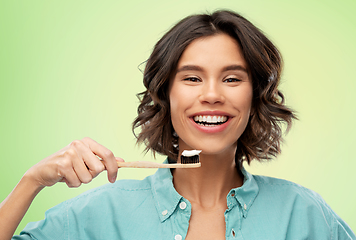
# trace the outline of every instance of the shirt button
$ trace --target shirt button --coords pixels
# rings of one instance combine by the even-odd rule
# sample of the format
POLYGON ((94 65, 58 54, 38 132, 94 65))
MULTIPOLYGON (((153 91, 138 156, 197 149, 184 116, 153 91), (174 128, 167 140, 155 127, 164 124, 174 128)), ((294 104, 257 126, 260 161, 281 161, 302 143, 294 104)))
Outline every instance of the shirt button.
POLYGON ((247 209, 247 205, 245 203, 243 207, 244 209, 245 211, 247 209))
POLYGON ((165 209, 162 213, 163 216, 167 215, 168 213, 167 209, 166 211, 165 209))
POLYGON ((175 240, 182 240, 182 236, 178 234, 176 235, 175 236, 175 240))
POLYGON ((183 211, 187 206, 187 204, 185 202, 181 202, 179 205, 179 206, 183 211))

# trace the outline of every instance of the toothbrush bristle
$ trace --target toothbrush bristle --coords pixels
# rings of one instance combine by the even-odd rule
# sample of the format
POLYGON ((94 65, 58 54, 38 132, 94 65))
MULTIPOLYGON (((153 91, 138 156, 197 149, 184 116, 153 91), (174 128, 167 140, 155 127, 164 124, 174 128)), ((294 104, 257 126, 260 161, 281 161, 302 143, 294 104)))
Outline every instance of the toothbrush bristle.
POLYGON ((188 164, 199 163, 199 155, 190 156, 190 157, 185 156, 181 155, 181 164, 188 164))

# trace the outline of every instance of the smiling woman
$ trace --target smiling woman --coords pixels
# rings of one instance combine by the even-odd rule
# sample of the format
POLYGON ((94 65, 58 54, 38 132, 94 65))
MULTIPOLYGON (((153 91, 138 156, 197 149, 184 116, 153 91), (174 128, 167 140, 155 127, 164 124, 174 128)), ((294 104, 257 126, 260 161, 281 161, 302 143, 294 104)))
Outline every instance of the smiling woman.
POLYGON ((107 169, 110 184, 94 189, 49 210, 44 220, 29 224, 15 239, 220 239, 356 239, 355 235, 345 222, 315 192, 285 180, 249 174, 243 167, 243 162, 268 160, 279 153, 282 133, 281 125, 286 123, 288 128, 295 117, 292 110, 285 106, 283 94, 278 90, 281 71, 281 56, 275 46, 250 22, 238 14, 228 11, 218 11, 211 14, 193 15, 182 20, 159 40, 147 62, 144 74, 144 84, 147 90, 143 92, 133 128, 142 127, 136 141, 146 143, 146 150, 151 150, 168 156, 166 163, 179 162, 184 150, 202 150, 200 157, 201 167, 193 169, 160 169, 153 175, 141 180, 124 180, 116 181, 117 161, 124 162, 121 158, 115 157, 110 150, 89 138, 74 141, 65 148, 43 160, 28 170, 11 194, 0 204, 0 239, 9 239, 34 198, 44 188, 63 181, 70 187, 76 187, 89 182, 100 173, 107 169))
MULTIPOLYGON (((145 142, 148 150, 156 151, 176 160, 179 150, 173 147, 179 139, 173 135, 174 130, 171 121, 167 117, 170 113, 170 101, 167 93, 175 75, 180 76, 188 71, 206 73, 207 69, 192 63, 190 59, 185 63, 178 66, 178 62, 186 55, 188 50, 209 36, 220 35, 229 36, 229 42, 233 44, 223 49, 216 44, 222 44, 217 41, 206 48, 200 43, 200 49, 195 49, 194 60, 204 60, 206 51, 223 51, 220 58, 228 57, 232 50, 238 58, 234 62, 222 67, 219 71, 224 72, 234 71, 239 73, 237 79, 247 81, 247 76, 252 86, 252 113, 246 127, 241 136, 236 136, 238 144, 235 156, 235 161, 239 166, 245 159, 249 164, 252 159, 263 160, 271 159, 280 153, 280 143, 282 132, 280 125, 284 121, 287 125, 288 130, 292 121, 295 117, 292 111, 284 105, 284 95, 277 89, 280 79, 282 64, 281 55, 277 49, 263 33, 252 24, 240 15, 231 15, 227 12, 216 12, 210 16, 206 15, 199 15, 188 17, 180 22, 165 35, 157 44, 146 64, 144 83, 147 90, 141 94, 142 101, 138 109, 139 114, 134 123, 133 128, 142 126, 142 130, 138 136, 138 142, 145 142)), ((184 79, 196 82, 203 80, 198 77, 188 76, 184 79)), ((215 63, 221 60, 213 57, 211 52, 210 62, 215 63)), ((225 82, 237 82, 229 77, 225 82)), ((179 93, 188 95, 186 91, 179 93)))

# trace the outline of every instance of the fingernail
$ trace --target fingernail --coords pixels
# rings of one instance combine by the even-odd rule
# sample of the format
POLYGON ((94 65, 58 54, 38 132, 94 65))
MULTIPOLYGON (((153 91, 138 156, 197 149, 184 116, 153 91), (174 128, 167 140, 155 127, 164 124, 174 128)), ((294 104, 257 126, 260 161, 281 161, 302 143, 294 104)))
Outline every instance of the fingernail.
POLYGON ((115 182, 117 177, 115 176, 113 177, 111 177, 110 182, 113 183, 115 182))

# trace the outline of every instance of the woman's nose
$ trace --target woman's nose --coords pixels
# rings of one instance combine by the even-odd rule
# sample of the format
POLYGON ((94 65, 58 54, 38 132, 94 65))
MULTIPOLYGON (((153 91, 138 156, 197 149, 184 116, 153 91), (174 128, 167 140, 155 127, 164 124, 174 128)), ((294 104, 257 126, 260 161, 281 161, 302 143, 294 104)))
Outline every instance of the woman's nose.
POLYGON ((209 81, 211 82, 207 82, 202 86, 200 98, 198 99, 202 102, 205 102, 210 104, 223 103, 225 100, 222 90, 220 85, 214 81, 209 81))

